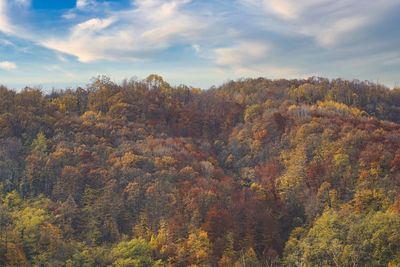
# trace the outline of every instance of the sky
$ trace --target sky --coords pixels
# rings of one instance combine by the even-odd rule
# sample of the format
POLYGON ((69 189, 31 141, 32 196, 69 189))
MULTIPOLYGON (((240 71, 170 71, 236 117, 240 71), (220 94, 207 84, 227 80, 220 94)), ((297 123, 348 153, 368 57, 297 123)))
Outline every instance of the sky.
POLYGON ((172 85, 184 84, 195 87, 206 88, 232 80, 249 77, 284 78, 305 78, 313 76, 336 78, 367 80, 384 84, 391 88, 400 84, 400 0, 197 0, 112 0, 108 1, 92 0, 0 0, 0 84, 16 90, 29 86, 46 90, 53 88, 73 88, 90 83, 92 77, 105 74, 118 83, 125 79, 143 79, 153 73, 159 74, 172 85))

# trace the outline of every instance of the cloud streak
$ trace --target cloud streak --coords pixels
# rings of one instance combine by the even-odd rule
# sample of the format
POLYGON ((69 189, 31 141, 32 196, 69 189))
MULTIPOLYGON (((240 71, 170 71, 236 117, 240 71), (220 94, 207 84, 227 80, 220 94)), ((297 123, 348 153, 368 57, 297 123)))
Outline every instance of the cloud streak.
MULTIPOLYGON (((140 0, 134 1, 130 9, 126 10, 110 12, 110 15, 104 18, 96 17, 83 22, 76 25, 71 28, 68 36, 64 38, 59 36, 53 37, 40 43, 49 48, 78 57, 79 61, 84 62, 88 62, 101 59, 116 60, 123 58, 138 60, 145 58, 150 54, 167 48, 172 45, 190 43, 196 40, 209 26, 206 19, 190 11, 183 9, 191 1, 183 0, 164 1, 160 0, 140 0)), ((77 7, 86 7, 87 1, 78 0, 77 7)))
POLYGON ((0 31, 4 32, 5 33, 11 33, 13 32, 13 28, 10 24, 8 17, 7 8, 8 8, 7 1, 5 0, 0 0, 0 31))
POLYGON ((270 47, 267 43, 258 41, 242 41, 229 47, 215 49, 216 59, 217 64, 223 67, 233 67, 242 66, 257 61, 261 61, 267 57, 270 47))
POLYGON ((3 61, 1 62, 0 63, 0 68, 6 70, 10 70, 15 69, 17 68, 16 63, 8 61, 3 61))
POLYGON ((388 10, 400 4, 400 0, 365 0, 361 3, 357 1, 349 0, 304 0, 300 1, 296 0, 239 0, 242 4, 256 12, 263 10, 265 16, 272 16, 279 20, 279 24, 292 34, 301 34, 312 37, 322 46, 328 48, 340 44, 349 39, 353 38, 355 33, 381 19, 388 10))

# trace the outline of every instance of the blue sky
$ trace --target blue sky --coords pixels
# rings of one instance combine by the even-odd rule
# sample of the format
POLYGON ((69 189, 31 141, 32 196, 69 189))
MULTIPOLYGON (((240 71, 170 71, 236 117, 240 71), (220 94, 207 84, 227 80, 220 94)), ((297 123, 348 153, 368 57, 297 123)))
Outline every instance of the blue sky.
POLYGON ((172 84, 184 84, 205 88, 234 79, 246 77, 290 78, 305 78, 311 76, 377 81, 391 87, 400 83, 400 0, 192 0, 123 0, 119 1, 77 0, 46 1, 42 0, 0 0, 0 84, 16 89, 28 86, 47 89, 83 86, 90 82, 90 78, 100 75, 107 75, 116 82, 133 77, 141 79, 155 72, 172 84))

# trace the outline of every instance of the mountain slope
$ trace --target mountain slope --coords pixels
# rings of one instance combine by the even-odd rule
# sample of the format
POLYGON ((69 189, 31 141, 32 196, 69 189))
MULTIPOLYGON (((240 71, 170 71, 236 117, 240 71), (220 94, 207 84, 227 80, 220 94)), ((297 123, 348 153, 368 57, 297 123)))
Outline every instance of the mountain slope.
POLYGON ((273 265, 292 266, 383 266, 400 264, 399 243, 400 207, 400 90, 364 82, 311 78, 307 80, 286 80, 250 79, 228 83, 205 91, 185 86, 172 87, 159 76, 153 74, 143 81, 131 81, 118 85, 101 76, 85 89, 55 91, 48 95, 28 88, 17 93, 4 87, 0 87, 0 151, 1 211, 0 261, 2 265, 84 266, 190 266, 269 266, 273 265))

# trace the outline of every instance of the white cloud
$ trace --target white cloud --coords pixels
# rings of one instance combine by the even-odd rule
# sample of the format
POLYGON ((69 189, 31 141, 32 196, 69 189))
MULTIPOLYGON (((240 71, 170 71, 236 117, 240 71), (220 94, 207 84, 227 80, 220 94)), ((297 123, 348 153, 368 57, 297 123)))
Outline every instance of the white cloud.
POLYGON ((274 79, 279 78, 291 79, 306 78, 314 75, 307 74, 295 68, 275 66, 264 63, 265 64, 259 63, 261 64, 257 64, 247 67, 241 66, 234 68, 217 68, 213 71, 218 74, 219 77, 226 77, 225 81, 226 80, 236 79, 240 77, 265 77, 274 79))
POLYGON ((0 39, 0 44, 6 46, 15 47, 15 46, 11 41, 4 39, 0 39))
POLYGON ((43 68, 47 71, 53 72, 57 72, 61 73, 67 77, 73 78, 76 76, 70 72, 69 72, 65 70, 61 67, 57 65, 48 65, 50 66, 46 66, 43 68))
POLYGON ((234 77, 254 77, 267 76, 271 78, 285 77, 286 78, 296 78, 303 77, 306 75, 301 75, 299 71, 293 68, 274 66, 273 63, 266 63, 271 56, 272 46, 264 41, 247 40, 238 42, 234 45, 229 47, 215 49, 215 58, 216 62, 219 67, 217 70, 222 76, 231 75, 234 77))
POLYGON ((88 4, 86 0, 77 0, 76 3, 76 7, 79 8, 84 7, 88 4))
POLYGON ((234 75, 237 77, 257 77, 280 78, 284 78, 288 79, 293 78, 304 78, 312 76, 312 75, 302 73, 298 70, 294 68, 282 67, 273 66, 265 64, 261 64, 246 68, 247 67, 239 68, 234 70, 234 75))
POLYGON ((300 10, 298 9, 288 1, 283 0, 273 0, 269 1, 266 1, 265 6, 266 4, 266 8, 270 8, 272 11, 286 19, 294 19, 298 18, 299 14, 298 14, 300 10))
POLYGON ((280 26, 293 34, 300 33, 312 37, 321 45, 325 47, 333 46, 341 43, 341 42, 354 37, 354 33, 358 33, 365 27, 374 23, 385 15, 386 12, 396 5, 400 4, 400 0, 365 0, 362 2, 351 0, 277 0, 237 0, 248 6, 252 7, 254 12, 258 12, 263 9, 264 14, 268 16, 275 16, 280 22, 280 26))
POLYGON ((0 63, 0 68, 3 69, 8 70, 15 69, 17 68, 16 63, 7 61, 3 61, 1 62, 0 63))
POLYGON ((58 53, 56 56, 59 61, 60 59, 60 61, 65 63, 69 62, 68 58, 63 55, 64 54, 58 53))
POLYGON ((15 3, 19 5, 27 7, 31 5, 31 0, 14 0, 15 3))
POLYGON ((12 31, 11 27, 9 23, 7 12, 7 4, 6 0, 0 0, 0 31, 7 33, 9 33, 12 31))
POLYGON ((77 25, 74 27, 72 32, 75 37, 79 37, 84 34, 87 34, 91 32, 98 32, 105 29, 115 22, 116 21, 112 18, 103 19, 93 18, 77 25))
MULTIPOLYGON (((137 0, 132 3, 132 7, 128 10, 120 11, 108 12, 108 16, 103 18, 99 17, 90 19, 71 28, 68 37, 62 37, 59 36, 50 38, 41 42, 41 44, 47 47, 58 51, 76 56, 82 62, 89 62, 94 60, 103 59, 117 60, 122 58, 138 60, 146 57, 151 53, 167 48, 173 44, 192 43, 198 39, 202 39, 201 33, 205 31, 210 20, 183 8, 191 1, 185 0, 171 0, 167 1, 159 0, 137 0)), ((76 5, 82 7, 86 5, 87 1, 82 2, 78 1, 76 5)))
POLYGON ((19 27, 13 20, 18 19, 18 23, 19 22, 23 21, 25 13, 29 7, 31 2, 30 0, 13 0, 15 1, 0 0, 0 31, 9 35, 25 38, 29 36, 31 37, 31 34, 27 33, 30 32, 23 27, 19 27))
POLYGON ((303 29, 304 33, 309 34, 315 37, 318 42, 323 46, 328 47, 337 43, 341 41, 337 39, 342 35, 350 33, 350 32, 355 31, 360 28, 368 24, 368 19, 365 17, 353 17, 349 18, 344 18, 335 22, 333 22, 331 26, 327 28, 318 32, 306 29, 303 29))
POLYGON ((87 7, 87 6, 95 4, 95 1, 91 0, 77 0, 76 3, 76 7, 77 9, 81 9, 87 7))
MULTIPOLYGON (((333 2, 332 0, 304 0, 300 1, 288 0, 263 0, 266 11, 270 10, 276 14, 284 19, 289 20, 293 20, 298 19, 302 16, 306 15, 310 10, 314 10, 321 7, 322 5, 329 4, 333 2)), ((342 0, 337 0, 335 5, 340 5, 340 1, 345 2, 342 0)))
POLYGON ((221 66, 225 66, 229 67, 246 65, 247 63, 251 63, 265 59, 270 48, 270 47, 267 43, 258 41, 242 41, 231 47, 221 48, 215 49, 216 60, 217 64, 221 66))
POLYGON ((197 54, 199 54, 201 52, 201 48, 200 45, 196 44, 192 44, 192 47, 197 54))
POLYGON ((76 13, 75 13, 71 10, 62 15, 62 18, 69 20, 76 18, 76 13))

